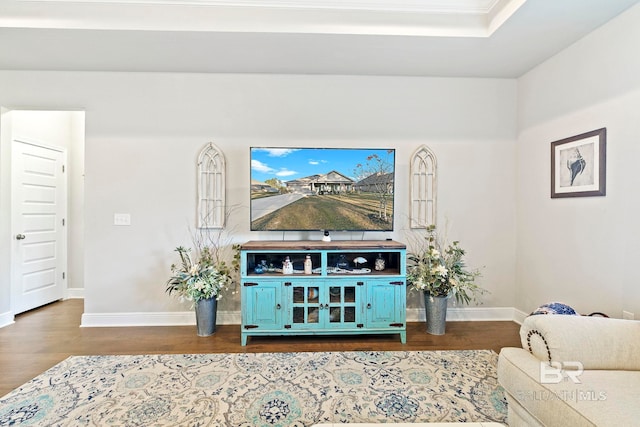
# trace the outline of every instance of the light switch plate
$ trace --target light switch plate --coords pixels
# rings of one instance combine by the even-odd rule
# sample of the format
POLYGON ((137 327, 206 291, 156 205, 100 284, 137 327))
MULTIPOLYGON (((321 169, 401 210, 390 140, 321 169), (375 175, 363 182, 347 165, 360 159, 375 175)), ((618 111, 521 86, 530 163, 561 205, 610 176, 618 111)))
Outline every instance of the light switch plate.
POLYGON ((131 224, 131 217, 129 213, 114 213, 114 225, 117 226, 130 226, 131 224))

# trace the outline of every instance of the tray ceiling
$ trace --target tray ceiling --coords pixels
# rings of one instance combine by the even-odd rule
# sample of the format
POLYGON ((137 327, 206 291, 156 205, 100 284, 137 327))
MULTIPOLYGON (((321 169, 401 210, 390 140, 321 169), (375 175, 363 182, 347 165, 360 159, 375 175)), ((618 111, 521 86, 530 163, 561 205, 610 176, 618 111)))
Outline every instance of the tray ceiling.
POLYGON ((518 77, 640 1, 632 0, 264 0, 0 0, 0 70, 47 70, 248 73, 379 75, 480 77, 518 77))

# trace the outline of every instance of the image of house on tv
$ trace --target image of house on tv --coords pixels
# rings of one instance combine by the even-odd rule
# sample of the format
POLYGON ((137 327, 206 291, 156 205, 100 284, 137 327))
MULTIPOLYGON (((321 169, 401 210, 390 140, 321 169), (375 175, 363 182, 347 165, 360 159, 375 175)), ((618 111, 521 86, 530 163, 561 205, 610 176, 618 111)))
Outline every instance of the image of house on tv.
POLYGON ((373 174, 357 182, 354 186, 354 190, 358 192, 369 192, 389 194, 393 194, 394 184, 394 172, 389 173, 379 173, 373 174))
POLYGON ((305 194, 340 194, 349 193, 354 190, 354 181, 341 173, 334 170, 324 174, 314 175, 285 182, 287 189, 291 192, 296 192, 305 194))
POLYGON ((342 194, 356 192, 370 192, 375 193, 384 192, 388 194, 392 194, 394 181, 394 173, 379 174, 373 174, 357 182, 337 171, 334 170, 325 174, 314 175, 285 182, 286 187, 289 192, 293 192, 311 194, 342 194))

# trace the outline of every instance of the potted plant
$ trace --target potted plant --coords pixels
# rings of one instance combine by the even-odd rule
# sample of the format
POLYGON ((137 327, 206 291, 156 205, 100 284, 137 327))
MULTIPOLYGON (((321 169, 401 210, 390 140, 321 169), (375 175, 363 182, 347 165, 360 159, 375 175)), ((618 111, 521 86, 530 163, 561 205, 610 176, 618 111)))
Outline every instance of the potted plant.
POLYGON ((474 282, 480 275, 480 271, 468 269, 464 261, 465 251, 459 245, 458 240, 447 246, 439 243, 435 225, 430 225, 426 230, 426 237, 418 241, 415 250, 407 254, 407 280, 411 287, 424 293, 427 324, 427 332, 437 335, 442 335, 445 331, 446 310, 448 299, 454 297, 457 303, 469 303, 477 300, 478 296, 487 292, 474 282))
POLYGON ((208 336, 215 333, 217 305, 217 301, 221 299, 224 293, 235 284, 234 275, 239 269, 239 254, 237 245, 234 245, 235 254, 230 266, 221 258, 219 248, 206 246, 197 248, 195 260, 191 257, 191 250, 181 246, 174 249, 178 253, 181 261, 179 265, 171 264, 171 270, 172 274, 166 284, 166 291, 170 294, 176 293, 181 299, 192 301, 195 308, 197 329, 198 336, 208 336))

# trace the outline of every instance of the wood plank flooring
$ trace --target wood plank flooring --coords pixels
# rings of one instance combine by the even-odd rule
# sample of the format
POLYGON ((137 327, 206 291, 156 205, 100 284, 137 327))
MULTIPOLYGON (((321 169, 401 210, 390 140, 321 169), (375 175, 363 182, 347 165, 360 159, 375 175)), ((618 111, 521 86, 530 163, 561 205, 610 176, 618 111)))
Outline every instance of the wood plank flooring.
POLYGON ((0 397, 68 357, 74 355, 193 353, 289 352, 298 351, 395 351, 474 349, 491 349, 498 353, 502 347, 520 346, 519 325, 514 322, 448 322, 445 336, 434 336, 426 333, 424 322, 408 323, 407 328, 407 344, 401 344, 398 335, 379 335, 315 337, 251 337, 246 348, 240 345, 240 325, 218 325, 216 333, 210 337, 198 337, 194 326, 156 327, 79 328, 83 309, 83 299, 57 302, 17 316, 15 324, 0 329, 0 397))

